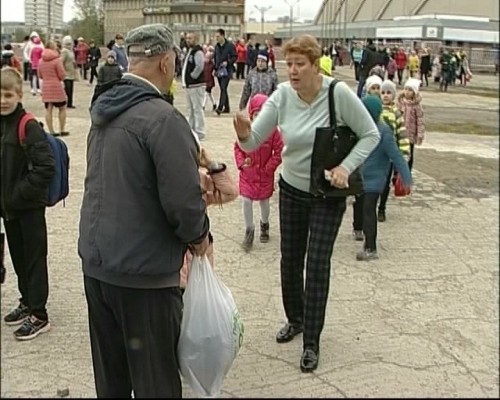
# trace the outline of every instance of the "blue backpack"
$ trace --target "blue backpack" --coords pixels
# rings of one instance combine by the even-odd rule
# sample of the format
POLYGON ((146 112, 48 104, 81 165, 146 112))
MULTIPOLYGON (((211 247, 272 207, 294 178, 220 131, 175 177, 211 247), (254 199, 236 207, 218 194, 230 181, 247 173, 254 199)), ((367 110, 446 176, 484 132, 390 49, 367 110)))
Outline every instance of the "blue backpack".
MULTIPOLYGON (((55 159, 55 174, 49 186, 47 205, 50 207, 56 205, 59 201, 63 200, 68 196, 69 190, 69 163, 70 161, 67 147, 64 141, 45 132, 45 137, 51 148, 55 159)), ((29 113, 25 113, 21 118, 18 128, 18 135, 21 146, 24 146, 24 142, 26 138, 26 126, 29 121, 36 120, 35 116, 29 113)))

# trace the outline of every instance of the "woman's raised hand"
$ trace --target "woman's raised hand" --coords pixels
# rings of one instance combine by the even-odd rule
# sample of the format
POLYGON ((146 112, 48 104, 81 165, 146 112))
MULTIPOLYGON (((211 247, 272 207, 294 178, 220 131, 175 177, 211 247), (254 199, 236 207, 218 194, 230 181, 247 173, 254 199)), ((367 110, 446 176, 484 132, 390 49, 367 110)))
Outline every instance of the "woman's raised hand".
POLYGON ((234 115, 233 120, 233 125, 236 133, 240 141, 245 141, 250 136, 251 132, 251 122, 249 118, 245 113, 240 111, 234 115))

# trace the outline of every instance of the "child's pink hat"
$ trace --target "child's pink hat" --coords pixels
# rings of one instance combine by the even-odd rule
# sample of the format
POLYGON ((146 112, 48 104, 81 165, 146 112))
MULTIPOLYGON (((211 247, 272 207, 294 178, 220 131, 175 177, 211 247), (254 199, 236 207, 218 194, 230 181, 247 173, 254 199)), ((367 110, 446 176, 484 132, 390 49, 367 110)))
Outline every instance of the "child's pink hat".
POLYGON ((259 112, 262 108, 264 103, 267 101, 268 98, 269 97, 263 94, 256 94, 250 99, 248 107, 248 110, 250 117, 254 117, 253 116, 255 112, 259 112))

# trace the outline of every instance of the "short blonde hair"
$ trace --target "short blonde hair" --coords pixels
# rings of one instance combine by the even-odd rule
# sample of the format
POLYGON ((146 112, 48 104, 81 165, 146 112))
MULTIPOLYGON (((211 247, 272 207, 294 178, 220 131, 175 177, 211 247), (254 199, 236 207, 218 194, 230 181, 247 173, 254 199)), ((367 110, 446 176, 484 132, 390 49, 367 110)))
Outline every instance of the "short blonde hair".
POLYGON ((22 96, 23 79, 22 75, 14 68, 6 66, 6 67, 2 68, 0 72, 0 88, 3 90, 11 90, 15 91, 22 96))
POLYGON ((320 58, 322 54, 320 45, 317 40, 313 36, 309 35, 302 35, 293 38, 286 42, 284 46, 283 51, 286 58, 287 54, 292 53, 304 55, 308 58, 312 65, 313 64, 317 63, 320 58))

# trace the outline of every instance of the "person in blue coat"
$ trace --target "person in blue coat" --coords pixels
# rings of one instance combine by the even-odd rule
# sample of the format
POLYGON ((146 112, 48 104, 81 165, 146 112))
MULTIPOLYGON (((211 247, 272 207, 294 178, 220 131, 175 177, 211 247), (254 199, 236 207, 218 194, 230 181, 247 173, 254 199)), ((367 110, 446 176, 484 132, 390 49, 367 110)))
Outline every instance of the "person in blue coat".
POLYGON ((397 172, 401 175, 403 182, 406 187, 410 187, 412 183, 411 173, 406 162, 398 148, 395 138, 391 131, 390 127, 380 119, 383 107, 379 96, 367 95, 362 101, 372 117, 377 124, 381 135, 380 141, 376 148, 366 160, 363 166, 363 181, 364 191, 362 195, 356 197, 354 205, 354 229, 362 230, 364 234, 364 247, 356 256, 357 260, 362 261, 366 261, 378 259, 376 244, 377 234, 377 215, 376 210, 378 199, 384 188, 385 180, 392 162, 397 172))

